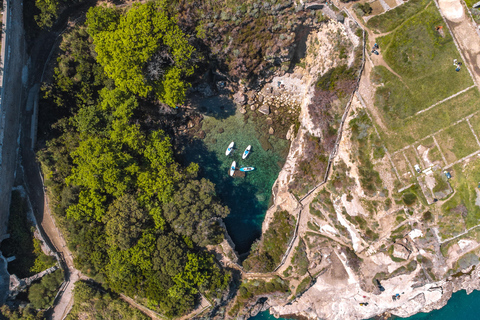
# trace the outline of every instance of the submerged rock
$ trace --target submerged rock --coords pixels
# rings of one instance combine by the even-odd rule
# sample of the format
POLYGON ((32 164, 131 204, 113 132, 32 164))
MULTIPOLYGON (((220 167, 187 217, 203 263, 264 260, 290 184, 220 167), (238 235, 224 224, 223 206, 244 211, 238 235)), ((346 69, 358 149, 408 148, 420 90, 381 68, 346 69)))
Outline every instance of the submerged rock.
POLYGON ((269 105, 265 104, 264 104, 259 108, 259 112, 264 113, 262 114, 268 115, 270 113, 270 109, 269 105))

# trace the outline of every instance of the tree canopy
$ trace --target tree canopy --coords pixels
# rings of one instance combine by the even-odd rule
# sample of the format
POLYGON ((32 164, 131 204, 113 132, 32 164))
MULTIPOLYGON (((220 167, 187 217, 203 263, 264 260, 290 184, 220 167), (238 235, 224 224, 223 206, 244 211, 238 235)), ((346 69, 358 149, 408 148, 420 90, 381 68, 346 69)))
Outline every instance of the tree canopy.
POLYGON ((97 61, 102 65, 107 75, 113 79, 117 87, 124 91, 145 97, 152 91, 160 100, 173 107, 183 102, 188 84, 183 78, 193 74, 194 68, 189 62, 195 48, 188 43, 187 35, 178 26, 174 17, 170 17, 165 7, 165 1, 156 1, 143 4, 135 4, 124 14, 120 14, 117 9, 100 6, 91 8, 87 14, 87 30, 94 40, 97 61))

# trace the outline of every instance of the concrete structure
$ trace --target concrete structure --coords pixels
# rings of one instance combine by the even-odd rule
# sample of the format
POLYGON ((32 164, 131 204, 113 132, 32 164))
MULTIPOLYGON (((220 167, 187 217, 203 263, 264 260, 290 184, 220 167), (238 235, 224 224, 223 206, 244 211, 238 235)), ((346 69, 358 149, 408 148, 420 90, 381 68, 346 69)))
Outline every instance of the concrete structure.
MULTIPOLYGON (((25 64, 25 44, 23 26, 23 0, 5 0, 4 3, 0 66, 1 70, 0 81, 1 90, 0 101, 0 222, 0 239, 4 239, 7 232, 7 228, 11 198, 11 192, 14 181, 18 149, 19 125, 23 90, 22 77, 23 68, 25 64)), ((0 253, 0 304, 3 304, 8 293, 10 276, 7 270, 7 261, 0 253)))
POLYGON ((24 59, 25 47, 23 25, 23 5, 21 0, 6 0, 4 4, 3 26, 1 59, 0 64, 3 71, 0 80, 1 89, 0 104, 0 204, 0 237, 6 233, 9 213, 11 191, 14 180, 17 156, 19 125, 19 120, 21 112, 21 105, 23 92, 22 75, 25 60, 24 59))

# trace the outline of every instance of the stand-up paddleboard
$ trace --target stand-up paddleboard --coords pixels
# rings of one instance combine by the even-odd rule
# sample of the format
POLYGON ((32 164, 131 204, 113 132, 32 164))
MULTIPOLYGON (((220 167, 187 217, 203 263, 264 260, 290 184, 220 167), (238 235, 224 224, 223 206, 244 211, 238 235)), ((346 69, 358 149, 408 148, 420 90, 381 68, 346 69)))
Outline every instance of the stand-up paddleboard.
POLYGON ((242 159, 248 158, 247 157, 249 154, 251 150, 251 145, 249 145, 245 150, 242 156, 242 159))
POLYGON ((233 150, 234 146, 234 142, 232 141, 229 145, 225 153, 227 157, 233 150))
POLYGON ((231 165, 230 172, 230 176, 233 176, 235 172, 236 167, 236 163, 234 160, 231 165))
POLYGON ((253 167, 243 167, 239 169, 239 170, 243 172, 247 172, 255 170, 255 168, 253 167))

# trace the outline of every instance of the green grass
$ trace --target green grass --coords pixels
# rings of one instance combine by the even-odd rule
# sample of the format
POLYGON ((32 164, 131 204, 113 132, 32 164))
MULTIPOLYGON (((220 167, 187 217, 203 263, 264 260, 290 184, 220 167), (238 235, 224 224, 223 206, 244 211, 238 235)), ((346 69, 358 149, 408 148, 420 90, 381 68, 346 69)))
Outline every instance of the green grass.
POLYGON ((469 121, 473 128, 476 134, 478 138, 480 135, 480 114, 476 114, 470 118, 469 121))
POLYGON ((480 147, 477 143, 475 138, 467 122, 463 121, 458 124, 447 129, 441 132, 435 136, 440 147, 448 162, 451 163, 468 155, 480 149, 480 147))
POLYGON ((478 185, 480 181, 480 160, 478 159, 465 165, 461 163, 458 164, 453 167, 452 178, 450 182, 456 193, 447 201, 441 206, 443 217, 444 215, 445 224, 452 223, 456 223, 455 220, 460 220, 464 224, 466 228, 470 228, 479 224, 480 224, 480 206, 476 205, 477 204, 480 192, 478 185), (463 205, 464 209, 463 210, 459 210, 463 205))
MULTIPOLYGON (((418 163, 423 171, 424 168, 420 160, 412 146, 411 148, 407 148, 404 152, 405 155, 412 166, 413 168, 418 163)), ((413 173, 417 174, 416 171, 413 173)))
POLYGON ((473 84, 472 80, 466 70, 455 72, 452 62, 453 58, 459 57, 452 38, 435 6, 430 6, 424 11, 407 21, 395 31, 377 40, 381 48, 384 59, 395 72, 400 75, 401 80, 383 67, 376 67, 375 81, 384 83, 383 87, 378 88, 376 94, 376 104, 382 110, 387 121, 407 118, 441 100, 473 84), (445 38, 435 31, 435 27, 444 24, 445 38))
POLYGON ((308 276, 302 280, 296 289, 295 295, 297 296, 303 293, 309 286, 312 280, 310 276, 308 276))
POLYGON ((397 27, 403 22, 423 10, 427 4, 432 2, 429 0, 410 0, 404 4, 397 7, 383 14, 375 16, 368 20, 367 27, 374 29, 376 29, 382 33, 394 30, 397 27))
POLYGON ((435 181, 436 179, 436 184, 432 191, 435 193, 444 191, 449 189, 449 187, 446 176, 445 175, 442 171, 439 170, 434 173, 435 181))
POLYGON ((399 119, 388 122, 388 132, 378 130, 389 151, 393 152, 429 135, 479 110, 480 106, 480 94, 477 88, 472 88, 464 93, 444 102, 425 112, 403 120, 399 119))

